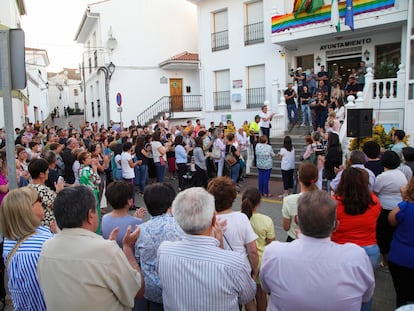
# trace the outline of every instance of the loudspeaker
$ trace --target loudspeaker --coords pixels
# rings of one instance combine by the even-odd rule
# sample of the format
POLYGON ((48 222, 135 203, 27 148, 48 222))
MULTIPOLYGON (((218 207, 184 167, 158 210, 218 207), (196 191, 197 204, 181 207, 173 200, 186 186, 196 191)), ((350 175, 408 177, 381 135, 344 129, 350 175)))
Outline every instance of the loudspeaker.
POLYGON ((349 109, 346 111, 347 115, 347 136, 350 137, 362 138, 363 137, 372 137, 372 128, 373 108, 369 109, 349 109))

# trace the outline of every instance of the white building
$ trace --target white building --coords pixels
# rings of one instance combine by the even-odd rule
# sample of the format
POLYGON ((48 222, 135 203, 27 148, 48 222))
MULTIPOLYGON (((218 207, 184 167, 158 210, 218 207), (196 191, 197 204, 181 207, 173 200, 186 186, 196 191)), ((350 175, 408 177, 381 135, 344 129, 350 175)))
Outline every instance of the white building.
POLYGON ((225 1, 211 0, 188 0, 198 5, 199 37, 199 51, 201 64, 200 77, 203 100, 204 119, 216 121, 231 117, 238 126, 245 120, 251 121, 265 100, 269 100, 271 109, 278 114, 273 122, 273 134, 281 134, 285 128, 286 120, 285 104, 280 100, 287 83, 291 81, 289 74, 291 68, 303 67, 305 70, 314 67, 317 73, 320 69, 320 65, 325 65, 329 72, 338 69, 343 76, 347 78, 352 67, 356 69, 360 61, 364 61, 375 70, 372 82, 365 86, 363 97, 365 107, 374 108, 374 116, 377 121, 389 127, 393 126, 404 129, 408 133, 414 133, 413 115, 414 77, 414 57, 411 50, 414 45, 413 16, 413 1, 401 0, 354 0, 354 32, 344 25, 345 7, 345 0, 339 0, 341 32, 337 32, 331 21, 331 0, 325 0, 325 5, 314 13, 301 13, 296 16, 292 13, 294 0, 225 1))
MULTIPOLYGON (((21 28, 20 22, 21 16, 26 14, 26 10, 24 0, 2 0, 0 3, 0 29, 6 29, 21 28)), ((15 90, 17 91, 12 91, 13 119, 13 123, 15 127, 21 127, 24 121, 24 105, 28 104, 28 99, 23 92, 15 90)), ((3 96, 0 89, 0 128, 4 127, 3 100, 3 96)))
POLYGON ((49 104, 51 113, 55 113, 55 116, 64 116, 65 110, 68 106, 75 114, 82 114, 84 110, 84 98, 83 87, 80 74, 79 69, 63 68, 63 71, 55 73, 51 72, 48 73, 49 90, 49 104))
POLYGON ((198 6, 199 38, 199 51, 201 63, 200 77, 203 100, 203 117, 206 123, 210 121, 223 121, 227 119, 233 119, 236 125, 241 125, 245 120, 252 121, 266 100, 270 101, 272 111, 277 111, 275 99, 272 93, 272 86, 285 70, 284 61, 278 54, 279 46, 272 44, 270 33, 271 26, 270 19, 274 3, 279 1, 240 1, 236 0, 222 1, 213 0, 209 1, 193 0, 198 6))
MULTIPOLYGON (((48 85, 48 81, 46 67, 48 67, 50 63, 48 58, 47 51, 43 49, 27 48, 25 50, 26 64, 26 72, 27 84, 26 89, 22 90, 28 100, 23 102, 23 112, 20 116, 20 123, 14 125, 19 126, 26 122, 36 123, 37 121, 41 123, 47 118, 50 112, 49 104, 48 85)), ((13 107, 14 111, 14 114, 16 114, 17 107, 13 107)))
POLYGON ((198 66, 198 57, 193 56, 198 51, 196 9, 195 5, 183 0, 161 0, 145 1, 128 0, 118 1, 108 0, 89 5, 80 23, 75 39, 79 43, 85 44, 81 69, 82 77, 85 81, 85 101, 86 120, 107 125, 110 119, 118 122, 122 120, 127 127, 131 119, 144 123, 165 113, 171 112, 170 107, 174 107, 173 115, 177 118, 184 118, 194 115, 193 111, 201 111, 198 66), (117 110, 117 93, 122 97, 122 113, 117 110))

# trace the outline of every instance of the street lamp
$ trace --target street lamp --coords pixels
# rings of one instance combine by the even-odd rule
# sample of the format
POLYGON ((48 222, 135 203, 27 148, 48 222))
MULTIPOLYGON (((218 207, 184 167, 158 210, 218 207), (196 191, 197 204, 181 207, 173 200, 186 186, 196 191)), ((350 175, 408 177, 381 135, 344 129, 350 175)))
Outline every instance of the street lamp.
POLYGON ((106 107, 107 125, 109 128, 110 122, 110 109, 109 90, 109 84, 112 76, 115 70, 115 65, 111 62, 106 66, 102 66, 98 68, 98 72, 102 71, 104 73, 105 81, 105 91, 106 107))

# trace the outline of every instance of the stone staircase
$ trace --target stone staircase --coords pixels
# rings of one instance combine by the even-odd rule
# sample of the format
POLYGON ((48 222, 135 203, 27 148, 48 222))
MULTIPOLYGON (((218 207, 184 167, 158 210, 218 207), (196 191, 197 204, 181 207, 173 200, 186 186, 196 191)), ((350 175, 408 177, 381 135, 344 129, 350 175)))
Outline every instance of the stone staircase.
MULTIPOLYGON (((305 141, 305 136, 312 132, 312 128, 304 127, 299 128, 295 127, 290 131, 286 131, 285 134, 291 137, 293 146, 295 150, 295 157, 296 161, 295 166, 297 170, 302 160, 301 159, 303 154, 306 146, 305 141)), ((281 165, 281 160, 276 156, 273 159, 273 166, 271 175, 271 179, 276 180, 282 180, 281 165)), ((275 154, 279 152, 283 145, 284 135, 279 137, 274 137, 270 139, 271 145, 273 149, 275 154)), ((258 171, 256 167, 251 167, 249 175, 252 176, 258 176, 258 171)))

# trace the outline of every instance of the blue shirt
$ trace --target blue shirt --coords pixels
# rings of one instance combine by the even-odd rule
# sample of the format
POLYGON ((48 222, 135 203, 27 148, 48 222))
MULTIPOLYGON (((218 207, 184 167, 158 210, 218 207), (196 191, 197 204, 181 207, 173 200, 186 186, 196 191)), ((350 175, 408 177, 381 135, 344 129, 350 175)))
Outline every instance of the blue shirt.
POLYGON ((174 242, 166 241, 160 247, 158 253, 159 260, 158 271, 163 287, 164 311, 174 310, 221 311, 239 311, 239 304, 245 304, 254 298, 256 290, 256 285, 250 274, 250 267, 246 264, 243 256, 236 252, 219 248, 219 241, 212 237, 200 235, 191 235, 185 234, 183 240, 174 242))
POLYGON ((176 163, 179 164, 183 164, 187 163, 187 154, 183 146, 182 145, 178 145, 175 147, 175 151, 176 163))
MULTIPOLYGON (((12 258, 7 269, 8 277, 8 285, 13 303, 14 310, 37 311, 47 310, 44 299, 39 283, 37 273, 37 266, 43 243, 54 236, 50 231, 48 227, 41 227, 36 230, 37 233, 31 236, 22 243, 12 258)), ((3 253, 4 263, 6 263, 9 254, 14 247, 17 241, 5 238, 3 253)))
POLYGON ((162 303, 162 290, 161 285, 156 268, 157 264, 157 252, 160 245, 163 241, 172 241, 181 240, 184 234, 182 230, 175 221, 172 215, 168 213, 154 217, 140 226, 140 234, 135 246, 135 255, 137 260, 140 264, 142 273, 143 273, 145 282, 145 290, 144 297, 148 300, 153 302, 162 303))
POLYGON ((389 260, 394 263, 409 268, 414 269, 414 238, 413 240, 414 232, 414 202, 403 201, 398 204, 400 210, 395 216, 398 223, 394 233, 389 254, 389 260))
POLYGON ((122 248, 122 241, 127 229, 128 225, 131 225, 131 231, 135 230, 135 225, 140 225, 143 221, 139 218, 128 215, 128 216, 119 217, 115 217, 110 214, 105 214, 102 219, 102 234, 104 239, 108 239, 111 232, 114 228, 119 227, 119 233, 117 237, 117 241, 118 245, 122 248))

